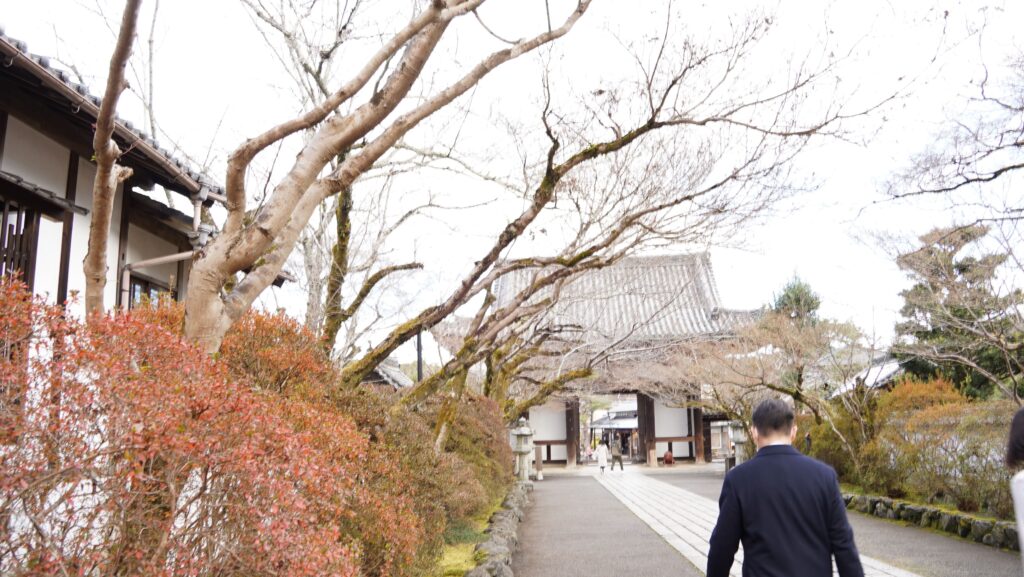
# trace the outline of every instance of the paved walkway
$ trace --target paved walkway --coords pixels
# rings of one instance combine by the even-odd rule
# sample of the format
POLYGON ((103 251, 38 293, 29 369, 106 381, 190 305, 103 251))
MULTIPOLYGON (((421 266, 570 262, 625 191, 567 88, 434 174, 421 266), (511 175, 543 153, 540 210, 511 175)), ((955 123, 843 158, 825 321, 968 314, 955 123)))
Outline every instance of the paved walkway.
MULTIPOLYGON (((596 468, 545 471, 549 478, 536 484, 533 503, 520 530, 521 549, 512 559, 516 577, 658 575, 701 577, 706 564, 707 542, 717 517, 717 501, 723 475, 720 465, 684 465, 672 468, 647 469, 629 466, 625 472, 597 474, 596 468)), ((874 576, 979 577, 1021 575, 1021 556, 916 528, 850 513, 850 518, 867 573, 874 576)), ((732 575, 741 575, 742 549, 732 575)))
MULTIPOLYGON (((693 564, 702 569, 706 567, 710 537, 718 516, 718 506, 717 502, 681 488, 642 474, 638 469, 626 474, 606 474, 598 477, 599 482, 667 542, 693 564)), ((865 577, 920 577, 914 574, 862 555, 865 577)), ((737 554, 731 573, 735 577, 742 577, 742 546, 737 554)))
POLYGON ((677 553, 590 476, 582 477, 563 476, 550 478, 537 484, 531 498, 532 503, 519 530, 519 550, 513 557, 513 570, 516 577, 697 577, 704 575, 677 553))
MULTIPOLYGON (((848 515, 859 551, 873 558, 926 577, 989 577, 1020 576, 1022 572, 1021 557, 1019 553, 994 549, 945 534, 850 511, 848 515)), ((724 475, 720 465, 713 469, 702 469, 686 464, 668 471, 659 468, 656 478, 698 494, 717 503, 724 475)))

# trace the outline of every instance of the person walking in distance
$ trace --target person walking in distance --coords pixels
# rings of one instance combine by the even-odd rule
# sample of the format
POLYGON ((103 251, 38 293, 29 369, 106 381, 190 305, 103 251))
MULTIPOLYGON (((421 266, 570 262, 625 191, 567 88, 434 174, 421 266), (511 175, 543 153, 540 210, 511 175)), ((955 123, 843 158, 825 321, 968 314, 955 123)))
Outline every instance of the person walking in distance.
POLYGON ((608 460, 608 448, 606 442, 602 439, 596 451, 598 465, 602 474, 603 474, 607 466, 608 460))
POLYGON ((770 399, 760 403, 753 412, 752 438, 759 451, 754 458, 732 469, 726 474, 719 502, 720 510, 716 526, 711 536, 706 577, 728 577, 739 543, 744 546, 743 577, 831 577, 833 556, 840 577, 863 577, 864 573, 841 495, 836 474, 832 468, 797 451, 792 445, 797 433, 792 408, 782 400, 770 399))
POLYGON ((1020 409, 1013 417, 1010 428, 1006 459, 1007 465, 1012 471, 1016 471, 1011 480, 1011 495, 1013 500, 1018 531, 1018 535, 1021 545, 1021 550, 1024 551, 1024 409, 1020 409))
POLYGON ((611 470, 614 471, 615 464, 619 463, 620 471, 624 471, 623 461, 622 457, 621 444, 620 440, 616 438, 612 440, 611 447, 611 453, 612 459, 611 470))

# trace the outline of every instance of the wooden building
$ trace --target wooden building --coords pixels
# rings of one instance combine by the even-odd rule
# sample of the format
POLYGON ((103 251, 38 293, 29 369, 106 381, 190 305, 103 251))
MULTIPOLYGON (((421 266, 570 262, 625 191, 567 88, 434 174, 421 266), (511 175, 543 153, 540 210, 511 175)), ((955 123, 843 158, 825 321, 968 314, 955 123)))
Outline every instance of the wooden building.
MULTIPOLYGON (((544 462, 575 464, 579 461, 579 396, 595 394, 636 395, 636 434, 639 450, 635 460, 653 464, 670 450, 676 459, 704 462, 711 459, 710 426, 698 401, 700 385, 681 381, 663 361, 676 349, 695 339, 727 338, 738 324, 753 320, 758 312, 729 310, 722 308, 708 253, 629 258, 604 269, 589 271, 561 289, 561 297, 546 321, 552 326, 572 328, 571 347, 579 356, 614 343, 616 353, 597 369, 600 376, 581 385, 576 383, 558 397, 530 410, 528 418, 535 431, 535 442, 545 447, 544 462)), ((501 278, 495 290, 497 307, 505 306, 530 280, 531 271, 519 271, 501 278)))
MULTIPOLYGON (((47 58, 29 53, 25 44, 0 33, 0 220, 0 275, 19 273, 34 292, 63 305, 75 292, 84 293, 85 279, 82 265, 87 250, 95 169, 92 142, 100 101, 63 71, 55 68, 47 58)), ((178 298, 184 296, 193 251, 205 243, 214 230, 200 222, 201 207, 225 201, 222 190, 129 123, 118 119, 114 136, 124 153, 119 163, 132 169, 133 175, 116 192, 108 241, 108 276, 105 288, 105 306, 126 308, 144 296, 169 293, 178 298), (170 206, 166 200, 168 192, 173 199, 170 206)), ((69 306, 80 314, 85 305, 80 297, 69 306)))

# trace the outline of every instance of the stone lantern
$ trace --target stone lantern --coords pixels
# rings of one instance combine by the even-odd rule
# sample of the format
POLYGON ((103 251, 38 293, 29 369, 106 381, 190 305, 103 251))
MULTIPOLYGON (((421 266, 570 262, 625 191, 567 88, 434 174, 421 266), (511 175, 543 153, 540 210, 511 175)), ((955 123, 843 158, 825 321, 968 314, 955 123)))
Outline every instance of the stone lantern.
POLYGON ((517 423, 518 426, 511 431, 513 438, 513 450, 516 460, 516 471, 519 482, 529 483, 530 466, 530 462, 529 458, 534 448, 532 440, 533 434, 533 430, 529 427, 525 418, 521 417, 517 423))
POLYGON ((735 446, 735 464, 738 465, 749 459, 750 451, 748 437, 748 433, 741 421, 733 421, 730 423, 732 439, 735 446))

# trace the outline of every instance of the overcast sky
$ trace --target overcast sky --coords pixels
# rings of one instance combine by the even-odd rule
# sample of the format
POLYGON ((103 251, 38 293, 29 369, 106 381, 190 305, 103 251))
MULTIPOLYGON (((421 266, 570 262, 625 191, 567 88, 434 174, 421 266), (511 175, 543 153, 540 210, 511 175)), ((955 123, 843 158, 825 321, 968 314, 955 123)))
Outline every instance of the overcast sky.
MULTIPOLYGON (((798 274, 821 295, 823 315, 856 322, 864 331, 886 341, 891 337, 906 280, 892 261, 891 248, 877 239, 889 235, 906 242, 934 227, 965 218, 940 198, 895 203, 886 199, 884 182, 962 112, 983 72, 983 61, 995 76, 1021 47, 1014 28, 1024 20, 1020 2, 999 3, 957 2, 838 0, 834 2, 734 2, 726 12, 715 3, 678 2, 690 25, 713 34, 745 7, 774 12, 775 23, 800 53, 828 34, 839 49, 853 51, 847 79, 866 100, 901 87, 901 96, 865 124, 853 126, 852 142, 821 141, 799 161, 798 171, 817 184, 816 190, 785 200, 758 223, 711 252, 725 307, 754 308, 765 305, 787 280, 798 274)), ((195 157, 214 156, 213 174, 222 174, 225 154, 246 137, 297 110, 288 80, 237 0, 163 0, 156 23, 156 111, 164 130, 195 157)), ((90 0, 0 0, 2 24, 7 35, 27 41, 31 51, 73 63, 99 94, 114 37, 90 0)), ((567 94, 578 94, 616 79, 620 66, 628 66, 620 44, 659 35, 663 1, 595 0, 595 8, 557 50, 558 67, 580 73, 555 86, 567 94)), ((425 301, 435 298, 467 266, 508 215, 508 200, 491 208, 455 212, 419 222, 398 240, 406 239, 394 258, 416 256, 428 269, 403 289, 425 301)), ((510 123, 536 117, 537 93, 520 87, 537 85, 537 58, 510 66, 486 81, 462 106, 467 134, 460 141, 478 149, 491 146, 496 171, 510 158, 500 148, 510 140, 507 131, 494 129, 497 117, 510 123)), ((543 18, 542 1, 491 0, 482 14, 497 32, 512 38, 523 36, 543 18)), ((477 25, 467 20, 444 55, 464 67, 496 45, 477 25)), ((466 178, 440 179, 434 176, 418 185, 453 195, 468 206, 498 194, 466 178)), ((141 107, 129 96, 120 110, 121 116, 141 121, 141 107)), ((429 140, 431 129, 450 136, 452 125, 420 128, 420 140, 429 140)), ((109 15, 119 16, 122 2, 100 0, 109 15)), ((372 24, 383 30, 390 24, 384 7, 372 24)), ((287 292, 278 298, 296 311, 297 295, 287 292)), ((760 55, 766 67, 776 66, 774 52, 760 55)), ((1010 194, 1008 182, 987 194, 1010 194)), ((151 12, 144 12, 141 28, 148 32, 151 12)), ((355 56, 343 60, 342 67, 360 64, 355 56)), ((444 70, 435 73, 435 83, 445 80, 444 70)))

